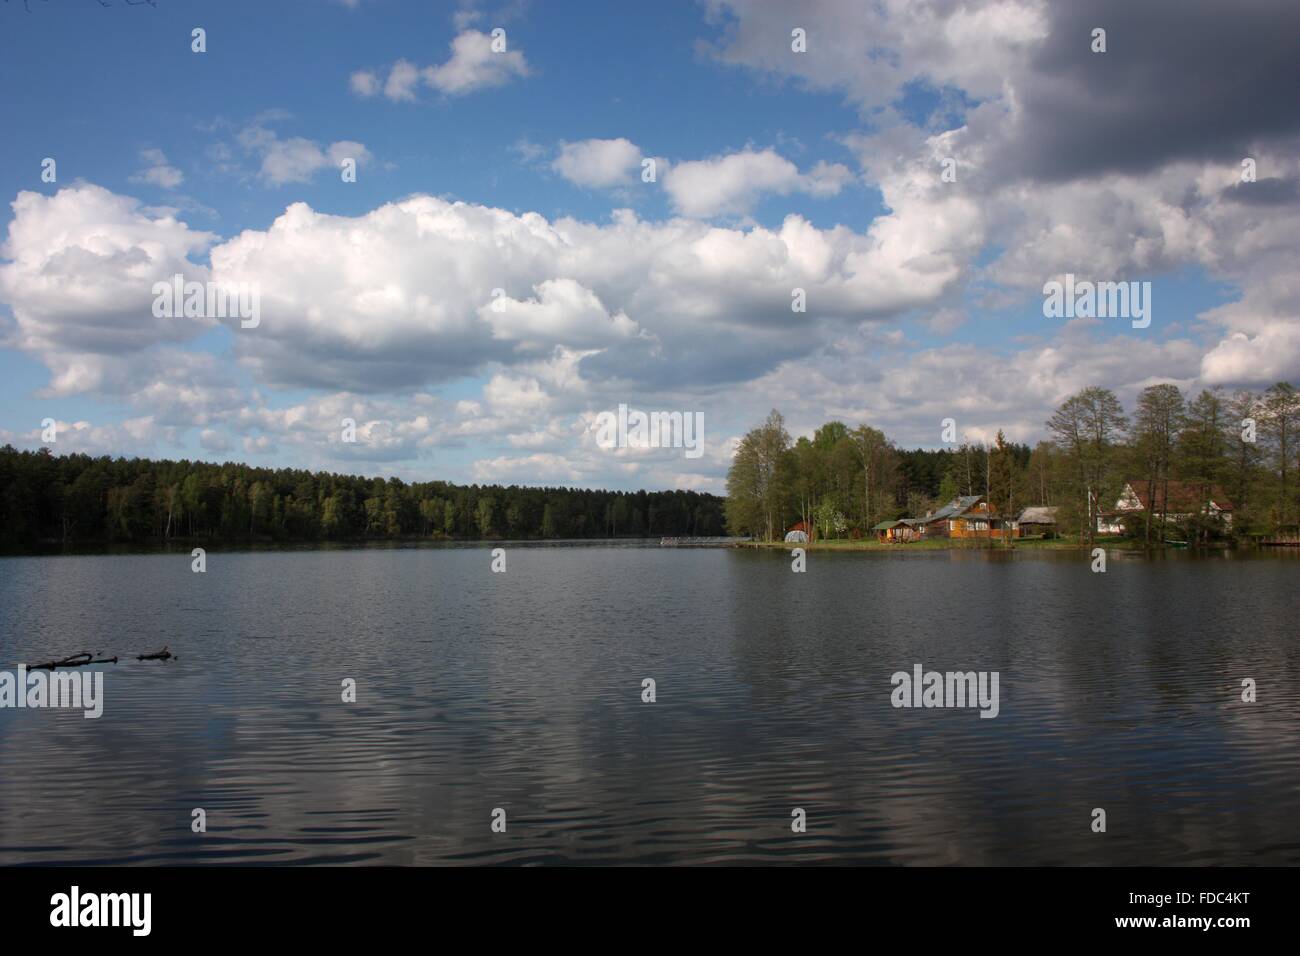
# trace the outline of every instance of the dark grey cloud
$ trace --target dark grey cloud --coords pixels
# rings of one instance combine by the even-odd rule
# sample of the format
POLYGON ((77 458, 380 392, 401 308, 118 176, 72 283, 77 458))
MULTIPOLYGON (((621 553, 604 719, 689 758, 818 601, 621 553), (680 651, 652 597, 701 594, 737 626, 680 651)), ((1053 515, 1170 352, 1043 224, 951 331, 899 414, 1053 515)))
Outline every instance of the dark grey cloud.
POLYGON ((1223 191, 1222 197, 1229 201, 1245 205, 1270 207, 1300 201, 1300 193, 1294 180, 1278 178, 1265 178, 1252 183, 1241 182, 1223 191))
POLYGON ((507 363, 515 358, 507 342, 493 341, 488 330, 472 329, 462 338, 449 338, 435 341, 409 336, 400 339, 361 345, 324 334, 306 342, 293 330, 278 334, 272 319, 264 322, 265 333, 259 336, 246 333, 236 340, 235 354, 257 370, 262 379, 280 386, 341 390, 362 394, 409 391, 430 383, 445 383, 478 373, 492 361, 507 363))
POLYGON ((1049 4, 1050 33, 1037 49, 1019 93, 1025 116, 1005 150, 1007 162, 1035 180, 1062 181, 1107 172, 1143 173, 1180 159, 1240 159, 1258 145, 1300 134, 1300 3, 1291 0, 1091 0, 1049 4), (1097 26, 1106 29, 1107 52, 1092 53, 1090 35, 1097 26))

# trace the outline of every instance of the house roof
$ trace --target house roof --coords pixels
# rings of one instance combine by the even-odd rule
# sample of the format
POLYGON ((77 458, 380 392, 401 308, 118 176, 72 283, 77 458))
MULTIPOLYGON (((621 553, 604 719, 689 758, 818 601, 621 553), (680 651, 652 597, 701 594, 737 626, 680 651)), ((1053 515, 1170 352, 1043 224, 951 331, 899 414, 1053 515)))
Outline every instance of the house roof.
POLYGON ((875 531, 886 530, 896 527, 905 523, 904 520, 899 519, 895 520, 890 520, 882 521, 871 527, 871 530, 875 531))
POLYGON ((1058 507, 1029 507, 1022 511, 1018 519, 1019 523, 1050 524, 1056 522, 1058 507))
MULTIPOLYGON (((1155 482, 1154 495, 1154 511, 1181 514, 1199 512, 1207 497, 1221 511, 1234 511, 1234 506, 1221 487, 1203 482, 1170 480, 1155 482), (1168 488, 1168 506, 1165 505, 1165 489, 1166 483, 1168 488)), ((1151 508, 1151 504, 1148 500, 1148 482, 1144 479, 1130 479, 1125 484, 1138 499, 1143 510, 1151 508)))
POLYGON ((930 523, 941 520, 946 520, 962 516, 967 511, 979 502, 983 496, 979 495, 958 497, 932 514, 922 519, 917 519, 919 523, 930 523))

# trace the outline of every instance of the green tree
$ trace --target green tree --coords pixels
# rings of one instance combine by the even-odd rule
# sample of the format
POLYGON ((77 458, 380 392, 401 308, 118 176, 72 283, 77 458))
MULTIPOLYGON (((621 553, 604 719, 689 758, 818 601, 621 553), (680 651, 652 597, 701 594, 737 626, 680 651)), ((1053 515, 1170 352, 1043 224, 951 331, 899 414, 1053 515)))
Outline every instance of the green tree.
POLYGON ((481 537, 491 537, 493 533, 495 514, 495 500, 489 496, 478 499, 476 518, 479 531, 481 537))
MULTIPOLYGON (((1021 453, 1026 448, 1008 442, 1000 429, 989 454, 988 465, 988 499, 991 510, 1009 520, 1016 518, 1018 508, 1023 508, 1028 499, 1026 475, 1021 453)), ((1004 535, 1003 542, 1010 545, 1012 540, 1004 535)))
POLYGON ((790 446, 790 439, 781 414, 774 409, 761 427, 752 430, 741 439, 728 474, 727 524, 736 533, 747 532, 762 536, 764 540, 772 541, 776 530, 782 527, 785 495, 783 459, 790 446))

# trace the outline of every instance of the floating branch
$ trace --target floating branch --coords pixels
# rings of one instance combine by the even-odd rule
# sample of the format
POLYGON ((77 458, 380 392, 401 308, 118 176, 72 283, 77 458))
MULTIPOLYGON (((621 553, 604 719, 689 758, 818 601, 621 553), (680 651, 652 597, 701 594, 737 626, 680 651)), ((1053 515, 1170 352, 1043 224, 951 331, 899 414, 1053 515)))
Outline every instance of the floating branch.
POLYGON ((115 655, 111 658, 97 659, 91 653, 83 652, 55 661, 26 665, 29 670, 43 669, 52 670, 56 668, 81 666, 90 664, 111 663, 117 663, 118 659, 115 655))
MULTIPOLYGON (((156 8, 157 4, 156 0, 123 0, 128 5, 142 5, 146 4, 156 8)), ((99 5, 106 8, 112 6, 111 0, 95 0, 99 5)), ((30 0, 23 0, 26 11, 30 13, 30 0)), ((4 0, 7 4, 9 0, 4 0)))
POLYGON ((170 653, 166 645, 161 650, 153 653, 139 655, 136 659, 141 661, 148 660, 165 660, 174 659, 176 656, 170 653))

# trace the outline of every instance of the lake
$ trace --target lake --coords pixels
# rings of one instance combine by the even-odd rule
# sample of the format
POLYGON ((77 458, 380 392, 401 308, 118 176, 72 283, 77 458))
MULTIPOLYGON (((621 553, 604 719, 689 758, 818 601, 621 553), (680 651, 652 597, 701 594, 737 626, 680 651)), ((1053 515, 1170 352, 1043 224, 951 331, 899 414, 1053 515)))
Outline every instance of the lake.
POLYGON ((189 553, 0 558, 0 669, 88 650, 123 659, 105 666, 103 717, 67 710, 0 709, 0 864, 353 864, 778 863, 1023 865, 1034 864, 1280 864, 1300 862, 1300 563, 1293 554, 1111 555, 1106 574, 1092 574, 1086 553, 809 553, 806 573, 793 573, 785 551, 506 544, 506 573, 492 573, 491 545, 208 553, 206 573, 191 573, 189 553), (895 708, 891 674, 925 670, 998 672, 1000 701, 995 719, 969 708, 895 708), (135 661, 166 643, 178 661, 135 661), (193 809, 206 811, 207 833, 191 832, 193 809), (806 812, 807 832, 791 832, 795 807, 806 812), (1106 810, 1106 832, 1092 832, 1094 807, 1106 810), (1242 701, 1244 678, 1256 681, 1258 700, 1242 701), (340 699, 347 679, 357 682, 355 703, 340 699), (655 702, 643 702, 643 679, 654 679, 655 702), (505 832, 492 832, 495 809, 505 810, 505 832))

